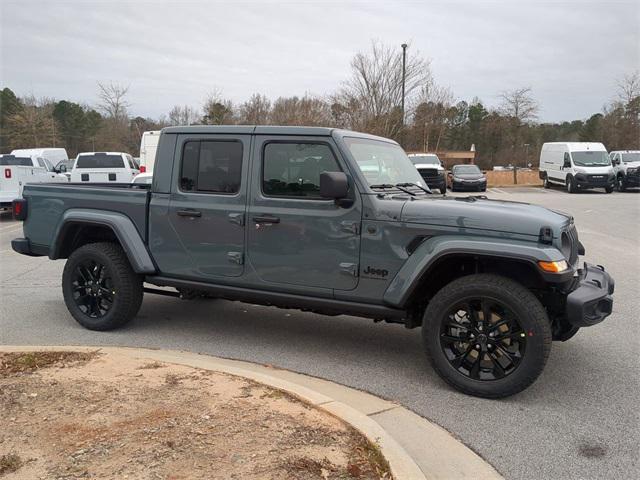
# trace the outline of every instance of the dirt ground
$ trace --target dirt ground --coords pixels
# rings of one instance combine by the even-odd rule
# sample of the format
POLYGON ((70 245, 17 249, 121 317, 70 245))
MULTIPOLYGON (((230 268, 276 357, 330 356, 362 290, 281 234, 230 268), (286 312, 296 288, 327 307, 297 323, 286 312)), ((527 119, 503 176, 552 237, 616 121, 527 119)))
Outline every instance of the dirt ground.
POLYGON ((0 478, 4 480, 97 478, 104 479, 351 479, 390 478, 388 466, 378 449, 352 428, 327 413, 320 411, 285 393, 242 378, 188 367, 140 360, 97 351, 93 353, 68 352, 0 353, 0 478))

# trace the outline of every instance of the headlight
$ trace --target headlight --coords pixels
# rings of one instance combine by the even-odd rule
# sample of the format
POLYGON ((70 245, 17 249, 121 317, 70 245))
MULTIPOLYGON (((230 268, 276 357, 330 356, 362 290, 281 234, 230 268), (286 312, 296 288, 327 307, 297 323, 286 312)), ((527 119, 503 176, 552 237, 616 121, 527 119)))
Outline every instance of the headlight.
POLYGON ((583 174, 587 172, 584 169, 576 167, 575 169, 574 167, 574 172, 576 173, 583 174))
POLYGON ((634 167, 632 168, 628 168, 627 170, 627 174, 631 174, 636 173, 637 170, 638 172, 638 167, 634 167))

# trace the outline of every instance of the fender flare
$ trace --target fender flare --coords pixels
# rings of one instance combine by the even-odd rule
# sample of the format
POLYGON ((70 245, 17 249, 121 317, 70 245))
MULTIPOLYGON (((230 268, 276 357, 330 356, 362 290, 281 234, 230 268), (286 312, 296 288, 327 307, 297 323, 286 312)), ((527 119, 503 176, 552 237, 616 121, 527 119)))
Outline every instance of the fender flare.
POLYGON ((543 246, 537 242, 490 237, 467 237, 451 235, 443 235, 428 239, 419 246, 406 261, 392 280, 386 290, 383 297, 384 303, 397 308, 404 308, 421 280, 437 262, 446 257, 461 255, 469 255, 481 257, 495 257, 530 263, 537 267, 537 261, 560 261, 565 259, 562 253, 553 246, 543 246))
POLYGON ((118 239, 134 271, 140 274, 155 274, 157 270, 138 231, 130 218, 121 213, 108 211, 88 209, 70 209, 65 211, 55 230, 49 256, 51 260, 61 258, 62 239, 68 227, 79 224, 104 226, 111 229, 118 239))

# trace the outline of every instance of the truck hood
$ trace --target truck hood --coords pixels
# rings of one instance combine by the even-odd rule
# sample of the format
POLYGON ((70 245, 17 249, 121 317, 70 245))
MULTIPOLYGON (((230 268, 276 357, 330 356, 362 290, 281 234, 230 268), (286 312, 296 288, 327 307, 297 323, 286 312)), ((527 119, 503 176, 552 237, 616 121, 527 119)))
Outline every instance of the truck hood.
POLYGON ((497 232, 513 233, 539 237, 541 227, 551 227, 555 237, 564 225, 571 221, 570 215, 548 209, 540 206, 518 202, 502 201, 470 196, 471 197, 449 197, 434 199, 428 198, 419 200, 407 201, 402 209, 401 220, 405 222, 418 223, 497 232))

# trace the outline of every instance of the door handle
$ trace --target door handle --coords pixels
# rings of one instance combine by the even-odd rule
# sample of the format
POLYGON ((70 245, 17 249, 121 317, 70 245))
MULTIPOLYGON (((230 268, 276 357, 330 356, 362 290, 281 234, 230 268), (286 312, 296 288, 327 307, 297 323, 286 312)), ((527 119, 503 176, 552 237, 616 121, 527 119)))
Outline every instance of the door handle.
POLYGON ((279 217, 269 216, 255 216, 254 218, 253 216, 253 221, 258 224, 276 224, 280 222, 280 218, 279 217))
POLYGON ((179 210, 176 212, 178 216, 187 217, 201 217, 202 215, 203 214, 199 211, 193 210, 179 210))

